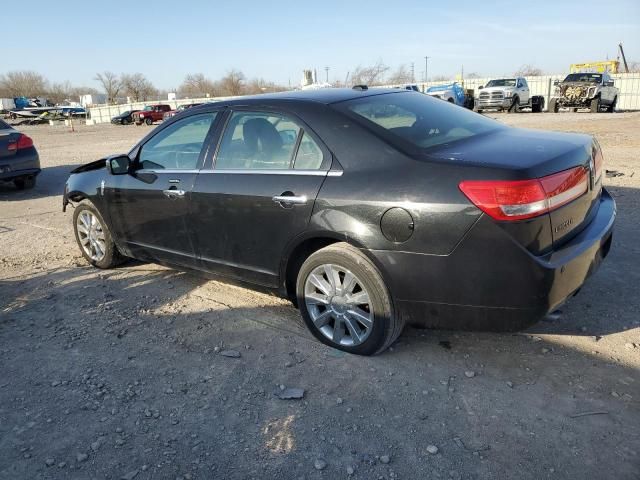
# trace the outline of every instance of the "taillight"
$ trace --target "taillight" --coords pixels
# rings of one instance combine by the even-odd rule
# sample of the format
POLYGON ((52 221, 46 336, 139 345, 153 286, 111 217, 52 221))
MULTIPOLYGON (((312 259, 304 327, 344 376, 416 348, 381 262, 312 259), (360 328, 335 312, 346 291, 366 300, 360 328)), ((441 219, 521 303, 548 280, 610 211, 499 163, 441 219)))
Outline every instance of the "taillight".
POLYGON ((512 181, 464 181, 459 184, 460 190, 480 209, 496 220, 507 221, 513 221, 531 218, 547 213, 568 203, 585 193, 588 188, 588 179, 587 170, 583 167, 578 167, 537 179, 512 181))
POLYGON ((33 147, 33 140, 28 136, 24 134, 20 134, 20 135, 15 143, 11 143, 7 146, 9 151, 14 151, 27 148, 33 147))
POLYGON ((603 171, 604 160, 602 152, 600 147, 596 143, 592 148, 592 154, 594 169, 594 184, 596 184, 601 180, 603 171))

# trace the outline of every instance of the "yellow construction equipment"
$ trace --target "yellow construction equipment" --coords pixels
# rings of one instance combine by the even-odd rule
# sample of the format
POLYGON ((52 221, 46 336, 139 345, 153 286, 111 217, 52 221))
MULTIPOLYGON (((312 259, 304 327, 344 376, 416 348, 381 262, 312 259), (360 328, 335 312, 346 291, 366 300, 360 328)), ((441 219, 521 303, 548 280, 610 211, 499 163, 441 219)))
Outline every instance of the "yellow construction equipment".
POLYGON ((570 73, 581 73, 585 72, 596 73, 602 73, 607 72, 611 74, 615 74, 618 73, 619 61, 615 60, 609 60, 605 61, 591 62, 584 63, 570 64, 570 73))

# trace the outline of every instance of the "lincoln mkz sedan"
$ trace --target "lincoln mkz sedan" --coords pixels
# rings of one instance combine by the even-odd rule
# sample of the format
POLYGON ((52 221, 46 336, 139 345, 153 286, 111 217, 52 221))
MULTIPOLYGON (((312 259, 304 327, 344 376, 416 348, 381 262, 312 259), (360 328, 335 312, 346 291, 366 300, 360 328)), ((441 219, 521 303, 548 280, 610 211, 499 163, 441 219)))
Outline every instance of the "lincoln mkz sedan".
POLYGON ((130 257, 200 271, 273 290, 294 301, 312 334, 327 345, 357 354, 375 354, 388 348, 409 322, 449 328, 477 324, 500 329, 536 321, 575 294, 609 251, 617 207, 603 185, 603 157, 598 143, 591 136, 511 128, 471 111, 408 90, 360 89, 330 89, 249 97, 195 107, 155 128, 126 155, 111 156, 73 170, 64 191, 64 208, 73 203, 73 227, 82 254, 93 266, 110 269, 130 257))

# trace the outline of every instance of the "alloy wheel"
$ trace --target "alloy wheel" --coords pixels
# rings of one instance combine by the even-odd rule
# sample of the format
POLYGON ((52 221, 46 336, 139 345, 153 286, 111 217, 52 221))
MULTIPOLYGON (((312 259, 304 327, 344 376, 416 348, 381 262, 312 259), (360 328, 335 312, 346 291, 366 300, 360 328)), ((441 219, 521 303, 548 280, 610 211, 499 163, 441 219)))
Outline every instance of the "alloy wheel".
POLYGON ((371 333, 373 326, 373 313, 370 297, 362 282, 350 271, 338 265, 325 264, 317 267, 310 273, 305 281, 304 290, 304 300, 311 319, 314 324, 323 335, 333 342, 342 346, 356 346, 364 342, 371 333))
POLYGON ((85 210, 78 215, 76 223, 76 227, 80 244, 86 255, 94 261, 99 262, 105 257, 106 251, 106 243, 104 230, 98 218, 91 211, 85 210))

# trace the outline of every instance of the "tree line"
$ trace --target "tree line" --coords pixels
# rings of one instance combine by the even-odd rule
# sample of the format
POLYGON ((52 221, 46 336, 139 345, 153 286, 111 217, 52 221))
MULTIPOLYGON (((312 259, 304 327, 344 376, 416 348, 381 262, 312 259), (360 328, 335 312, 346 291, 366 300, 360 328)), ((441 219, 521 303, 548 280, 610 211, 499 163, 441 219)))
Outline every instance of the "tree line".
MULTIPOLYGON (((142 73, 126 73, 118 74, 108 71, 97 73, 94 79, 101 89, 88 86, 74 86, 70 81, 58 82, 51 82, 44 76, 37 72, 25 70, 9 72, 0 76, 0 98, 29 97, 44 97, 55 103, 61 103, 68 100, 78 100, 79 95, 105 93, 108 103, 116 103, 127 96, 133 102, 166 99, 168 91, 156 88, 152 82, 142 73)), ((285 86, 259 78, 247 79, 242 71, 232 68, 221 79, 211 79, 200 73, 187 74, 176 92, 181 98, 197 98, 245 95, 288 90, 285 86)), ((415 73, 405 64, 398 66, 394 71, 380 59, 372 65, 355 67, 343 80, 335 80, 331 83, 337 87, 350 87, 354 85, 398 85, 411 83, 421 80, 416 78, 415 73)), ((534 65, 523 65, 513 74, 517 76, 538 76, 546 74, 534 65)), ((444 81, 453 80, 453 76, 439 75, 430 78, 431 81, 444 81)), ((630 62, 631 71, 640 71, 640 62, 630 62)), ((476 72, 465 74, 465 78, 481 78, 476 72)))

